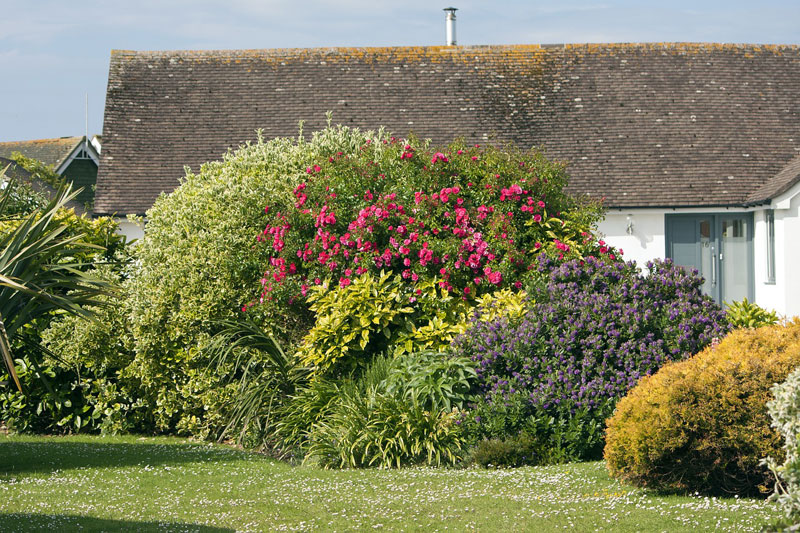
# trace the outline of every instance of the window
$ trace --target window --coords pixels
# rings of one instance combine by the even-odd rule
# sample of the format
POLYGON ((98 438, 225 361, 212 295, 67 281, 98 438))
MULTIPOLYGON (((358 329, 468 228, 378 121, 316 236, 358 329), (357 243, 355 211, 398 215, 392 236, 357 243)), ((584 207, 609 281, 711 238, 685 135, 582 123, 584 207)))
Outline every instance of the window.
POLYGON ((766 278, 765 283, 770 284, 775 284, 775 229, 774 210, 765 210, 766 234, 766 278))

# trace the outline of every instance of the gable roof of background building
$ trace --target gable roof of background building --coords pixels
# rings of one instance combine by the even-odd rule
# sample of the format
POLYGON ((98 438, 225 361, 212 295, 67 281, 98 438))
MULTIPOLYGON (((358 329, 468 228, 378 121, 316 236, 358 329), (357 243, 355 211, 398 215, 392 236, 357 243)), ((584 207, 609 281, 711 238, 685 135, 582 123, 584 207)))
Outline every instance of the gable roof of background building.
POLYGON ((27 157, 38 160, 46 164, 51 166, 57 171, 62 164, 76 151, 81 148, 86 137, 80 136, 75 137, 65 137, 50 139, 43 139, 23 141, 4 142, 0 142, 0 157, 10 158, 13 152, 19 152, 27 157))
POLYGON ((799 177, 776 176, 800 151, 800 49, 796 46, 680 44, 606 44, 598 45, 359 48, 146 52, 112 51, 105 111, 104 142, 95 203, 96 213, 145 213, 160 192, 173 190, 187 165, 196 170, 203 161, 218 159, 226 150, 254 139, 259 128, 266 138, 297 135, 298 122, 304 119, 306 132, 324 127, 326 111, 333 111, 333 122, 372 130, 383 125, 400 137, 412 132, 442 144, 458 136, 477 143, 513 141, 521 147, 542 146, 549 157, 569 162, 570 190, 606 200, 609 207, 658 207, 740 205, 769 199, 771 183, 783 186, 799 177))

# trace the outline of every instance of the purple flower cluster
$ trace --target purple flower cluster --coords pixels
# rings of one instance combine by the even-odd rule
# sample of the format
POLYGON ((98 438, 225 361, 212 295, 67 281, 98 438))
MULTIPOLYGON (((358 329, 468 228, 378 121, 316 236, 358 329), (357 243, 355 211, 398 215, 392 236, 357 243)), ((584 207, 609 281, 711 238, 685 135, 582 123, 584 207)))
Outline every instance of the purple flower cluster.
POLYGON ((724 311, 700 290, 702 280, 694 273, 689 273, 666 260, 647 264, 648 272, 643 276, 634 263, 606 262, 593 258, 556 263, 542 255, 536 265, 544 283, 530 292, 535 303, 519 325, 513 326, 503 319, 493 322, 474 322, 468 331, 454 342, 457 354, 471 357, 477 365, 479 396, 489 403, 523 394, 529 399, 530 407, 556 413, 584 407, 590 410, 621 398, 644 375, 651 374, 667 362, 687 358, 726 333, 729 327, 724 311))

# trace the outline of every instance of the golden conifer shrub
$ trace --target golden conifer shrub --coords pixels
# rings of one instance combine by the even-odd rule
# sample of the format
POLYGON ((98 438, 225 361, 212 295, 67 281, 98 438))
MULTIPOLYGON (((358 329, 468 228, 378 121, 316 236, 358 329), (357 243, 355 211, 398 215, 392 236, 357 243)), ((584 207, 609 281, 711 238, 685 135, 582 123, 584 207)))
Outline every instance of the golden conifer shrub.
POLYGON ((766 456, 783 458, 782 440, 770 424, 766 403, 771 399, 770 388, 776 383, 783 382, 792 370, 800 365, 800 319, 786 324, 734 331, 715 346, 710 346, 692 358, 666 365, 653 375, 644 378, 618 404, 615 413, 608 421, 604 454, 610 474, 623 482, 659 490, 713 494, 756 494, 772 484, 771 473, 759 463, 766 456))

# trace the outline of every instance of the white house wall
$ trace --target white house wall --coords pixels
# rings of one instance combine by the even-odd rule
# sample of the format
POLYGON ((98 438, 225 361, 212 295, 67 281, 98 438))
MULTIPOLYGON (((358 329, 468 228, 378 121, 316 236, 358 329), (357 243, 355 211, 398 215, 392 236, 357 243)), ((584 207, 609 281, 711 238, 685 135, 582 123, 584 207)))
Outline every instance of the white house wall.
POLYGON ((776 209, 775 213, 776 225, 776 241, 783 244, 777 248, 783 251, 779 260, 776 256, 776 263, 779 268, 775 275, 781 275, 784 282, 784 288, 785 314, 789 316, 800 316, 800 193, 792 198, 789 210, 776 209), (779 239, 778 228, 779 219, 782 230, 779 239))
POLYGON ((144 234, 144 221, 138 223, 127 219, 120 219, 116 219, 119 225, 118 233, 125 236, 128 240, 139 239, 143 238, 144 234))
POLYGON ((609 211, 604 219, 599 225, 599 232, 605 236, 605 241, 616 248, 623 250, 623 258, 627 260, 633 260, 642 268, 649 261, 659 258, 663 258, 665 254, 665 219, 663 211, 649 210, 629 210, 625 211, 609 211), (632 234, 628 234, 628 217, 632 223, 632 234))
POLYGON ((781 246, 781 236, 785 234, 783 217, 780 212, 775 212, 775 282, 769 282, 767 271, 767 226, 764 208, 754 212, 755 227, 754 240, 754 270, 755 302, 766 308, 775 310, 783 314, 786 314, 786 289, 785 246, 781 246))

